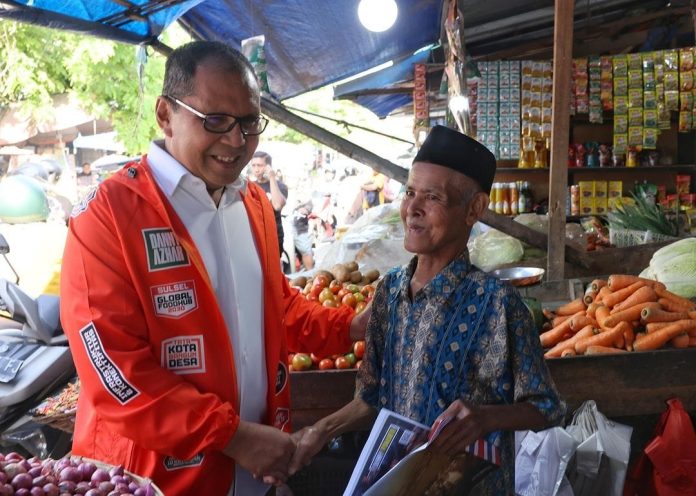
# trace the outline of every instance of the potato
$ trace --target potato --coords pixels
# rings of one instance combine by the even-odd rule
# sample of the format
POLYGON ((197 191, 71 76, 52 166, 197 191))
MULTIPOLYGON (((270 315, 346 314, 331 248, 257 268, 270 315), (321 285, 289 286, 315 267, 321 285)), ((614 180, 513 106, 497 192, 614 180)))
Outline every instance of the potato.
POLYGON ((368 284, 370 284, 371 281, 364 275, 363 276, 359 284, 359 285, 364 286, 368 284))
POLYGON ((355 261, 349 261, 351 262, 347 262, 344 264, 348 271, 351 272, 357 271, 359 268, 358 263, 355 261))
POLYGON ((333 280, 335 275, 330 272, 329 271, 320 269, 321 270, 317 270, 314 276, 315 277, 321 275, 325 276, 327 278, 329 282, 333 280))
POLYGON ((307 284, 307 277, 303 276, 299 276, 291 280, 290 285, 293 286, 299 287, 304 289, 307 284))
POLYGON ((334 265, 331 270, 336 279, 340 282, 345 282, 350 280, 350 272, 344 264, 338 264, 334 265))
POLYGON ((350 273, 350 282, 356 284, 361 282, 363 277, 361 271, 357 270, 350 273))
POLYGON ((366 279, 367 279, 369 283, 373 282, 378 279, 380 275, 379 270, 375 269, 372 269, 367 271, 363 274, 366 279))

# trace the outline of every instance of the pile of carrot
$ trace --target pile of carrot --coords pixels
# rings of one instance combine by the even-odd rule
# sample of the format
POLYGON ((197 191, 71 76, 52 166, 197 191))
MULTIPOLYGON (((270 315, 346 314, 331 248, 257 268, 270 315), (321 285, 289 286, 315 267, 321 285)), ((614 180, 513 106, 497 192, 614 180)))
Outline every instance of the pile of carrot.
POLYGON ((595 279, 587 287, 583 296, 561 306, 554 310, 544 309, 544 314, 548 321, 540 337, 546 358, 653 350, 668 346, 676 348, 696 347, 696 302, 679 296, 667 290, 663 283, 630 275, 616 274, 605 279, 595 279))

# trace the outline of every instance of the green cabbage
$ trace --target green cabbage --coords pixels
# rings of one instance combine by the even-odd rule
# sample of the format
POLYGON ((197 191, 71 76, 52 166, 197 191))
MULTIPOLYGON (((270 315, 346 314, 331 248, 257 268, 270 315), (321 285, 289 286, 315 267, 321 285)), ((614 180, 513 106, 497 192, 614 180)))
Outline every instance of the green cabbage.
POLYGON ((657 250, 653 255, 648 267, 640 274, 664 283, 668 290, 680 296, 687 298, 696 298, 696 238, 692 237, 682 239, 657 250))

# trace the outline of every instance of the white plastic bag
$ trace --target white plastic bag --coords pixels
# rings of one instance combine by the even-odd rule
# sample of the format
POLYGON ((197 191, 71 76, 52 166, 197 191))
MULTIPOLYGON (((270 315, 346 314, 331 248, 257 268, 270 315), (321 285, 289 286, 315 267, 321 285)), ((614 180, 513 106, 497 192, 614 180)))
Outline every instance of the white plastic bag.
POLYGON ((563 485, 565 470, 579 443, 562 427, 555 427, 538 432, 528 431, 516 433, 516 438, 522 437, 515 461, 515 494, 519 496, 554 496, 561 495, 574 496, 567 479, 563 485))
POLYGON ((622 496, 623 489, 630 453, 630 440, 632 433, 632 427, 611 421, 598 411, 596 404, 593 400, 588 400, 582 404, 574 414, 573 420, 566 430, 579 444, 576 450, 574 462, 570 463, 568 476, 576 496, 600 494, 611 496, 622 496))

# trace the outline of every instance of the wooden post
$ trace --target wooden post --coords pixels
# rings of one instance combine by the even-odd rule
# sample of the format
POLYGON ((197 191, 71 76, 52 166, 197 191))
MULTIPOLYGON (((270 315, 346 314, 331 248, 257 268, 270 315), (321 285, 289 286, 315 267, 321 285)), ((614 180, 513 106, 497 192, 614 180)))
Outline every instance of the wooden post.
POLYGON ((293 113, 278 103, 267 97, 262 97, 261 102, 262 111, 269 117, 359 162, 369 166, 381 173, 402 183, 406 182, 408 175, 408 170, 385 159, 345 139, 340 137, 293 113))
POLYGON ((547 268, 547 280, 559 280, 564 278, 565 244, 565 207, 567 191, 567 158, 569 138, 569 94, 571 81, 572 59, 574 0, 555 0, 553 79, 553 99, 550 171, 549 180, 549 234, 547 268))

